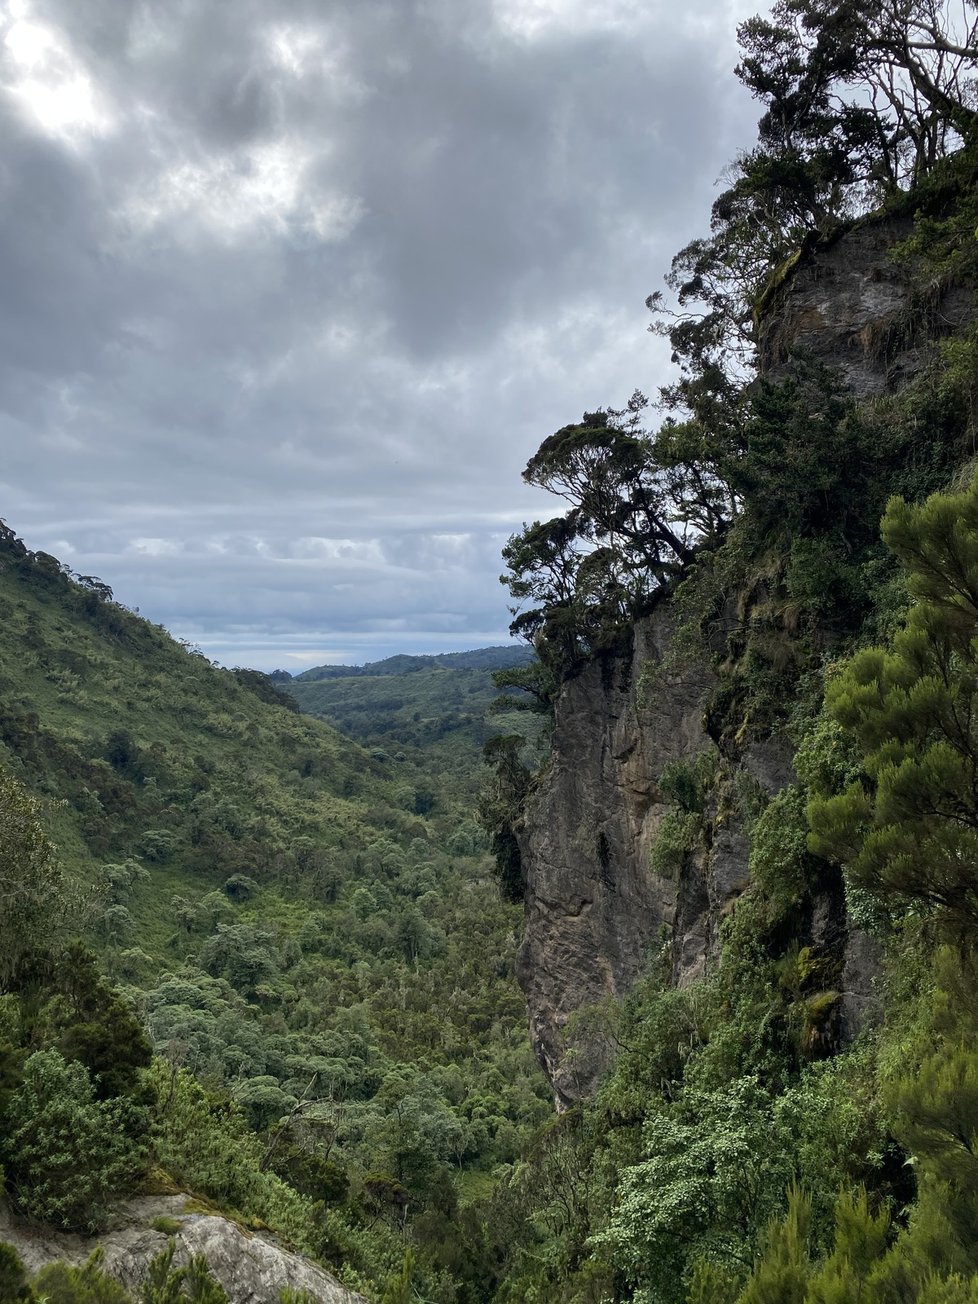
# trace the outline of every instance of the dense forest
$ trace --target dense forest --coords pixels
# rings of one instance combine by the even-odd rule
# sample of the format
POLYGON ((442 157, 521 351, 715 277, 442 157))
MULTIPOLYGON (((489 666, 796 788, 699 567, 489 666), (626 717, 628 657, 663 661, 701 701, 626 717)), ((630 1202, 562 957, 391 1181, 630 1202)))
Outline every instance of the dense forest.
MULTIPOLYGON (((536 655, 417 658, 289 676, 222 670, 116 603, 106 585, 0 534, 0 1160, 6 1197, 19 1218, 88 1235, 107 1227, 120 1203, 142 1191, 181 1193, 249 1230, 269 1231, 376 1302, 450 1304, 961 1304, 978 1299, 978 731, 978 97, 978 12, 932 0, 779 0, 771 15, 742 24, 739 76, 763 109, 755 146, 734 162, 705 236, 676 255, 667 296, 650 296, 654 329, 670 340, 677 378, 657 396, 593 411, 544 440, 524 476, 559 499, 558 513, 513 535, 503 552, 514 626, 536 655), (528 1042, 516 946, 533 891, 528 828, 554 770, 547 740, 590 666, 611 677, 643 623, 667 615, 671 649, 629 692, 644 702, 668 692, 678 666, 709 667, 703 751, 663 770, 649 873, 681 884, 725 826, 745 830, 747 881, 721 912, 702 972, 676 980, 680 936, 663 929, 628 994, 584 1006, 564 1030, 572 1052, 601 1049, 602 1073, 559 1113, 528 1042), (828 347, 825 303, 789 317, 800 278, 831 299, 830 259, 853 238, 873 245, 866 285, 900 284, 900 294, 828 347), (872 957, 873 997, 858 1024, 844 1018, 846 946, 858 935, 872 957), (754 779, 743 757, 773 738, 791 752, 790 781, 771 792, 754 779)), ((14 1252, 0 1245, 0 1300, 125 1301, 99 1265, 47 1267, 32 1283, 14 1252)), ((141 1291, 146 1302, 227 1298, 202 1261, 177 1262, 171 1249, 152 1261, 141 1291)), ((599 841, 597 873, 613 881, 613 850, 599 841)))
MULTIPOLYGON (((16 1209, 69 1230, 97 1230, 126 1191, 183 1189, 255 1226, 266 1225, 376 1299, 401 1276, 411 1246, 414 1278, 432 1298, 455 1299, 467 1278, 483 1274, 476 1207, 518 1153, 521 1138, 549 1114, 548 1092, 526 1044, 524 1007, 512 973, 519 912, 500 902, 482 832, 473 817, 482 733, 455 743, 452 765, 415 763, 398 747, 367 749, 303 715, 268 677, 249 671, 223 671, 117 604, 101 581, 72 576, 50 556, 29 552, 8 529, 0 542, 3 913, 0 917, 3 1170, 16 1209)), ((483 709, 496 695, 488 670, 462 669, 465 698, 476 675, 483 709)), ((457 732, 450 692, 441 706, 447 737, 457 732)))

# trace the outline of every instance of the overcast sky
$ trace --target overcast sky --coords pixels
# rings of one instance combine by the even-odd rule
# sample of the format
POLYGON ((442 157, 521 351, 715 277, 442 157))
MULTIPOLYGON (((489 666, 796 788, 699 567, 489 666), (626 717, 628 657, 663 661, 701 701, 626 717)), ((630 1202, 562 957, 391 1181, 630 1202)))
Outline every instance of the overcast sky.
POLYGON ((226 664, 289 668, 503 642, 509 618, 498 552, 513 529, 553 509, 519 480, 523 466, 545 436, 597 406, 622 405, 636 386, 651 394, 670 374, 663 343, 647 333, 646 295, 660 286, 673 252, 706 229, 717 175, 752 138, 757 109, 733 78, 736 23, 756 6, 727 0, 0 0, 0 514, 27 543, 111 584, 118 598, 226 664))

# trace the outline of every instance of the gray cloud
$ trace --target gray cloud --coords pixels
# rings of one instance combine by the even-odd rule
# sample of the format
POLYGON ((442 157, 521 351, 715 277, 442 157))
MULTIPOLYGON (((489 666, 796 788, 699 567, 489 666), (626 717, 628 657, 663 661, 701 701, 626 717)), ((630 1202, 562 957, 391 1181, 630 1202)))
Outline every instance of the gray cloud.
POLYGON ((502 634, 508 621, 498 548, 519 522, 552 509, 519 481, 520 469, 543 437, 587 408, 623 401, 636 385, 650 392, 668 377, 665 350, 645 332, 644 296, 659 283, 674 250, 705 228, 715 175, 750 136, 754 109, 732 79, 734 9, 712 0, 683 8, 618 0, 364 0, 357 5, 296 0, 169 4, 154 0, 0 0, 0 426, 2 513, 31 546, 58 553, 79 571, 102 574, 122 598, 224 660, 273 666, 303 657, 471 645, 502 634))

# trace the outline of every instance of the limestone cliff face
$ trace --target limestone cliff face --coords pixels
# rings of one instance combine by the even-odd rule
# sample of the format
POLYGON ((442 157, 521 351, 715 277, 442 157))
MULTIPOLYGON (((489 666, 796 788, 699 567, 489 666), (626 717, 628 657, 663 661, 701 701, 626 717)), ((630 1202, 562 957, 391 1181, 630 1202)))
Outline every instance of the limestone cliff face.
POLYGON ((277 1304, 283 1288, 306 1292, 319 1304, 369 1304, 364 1297, 343 1287, 329 1273, 265 1236, 248 1233, 226 1218, 188 1210, 188 1196, 136 1198, 121 1209, 110 1230, 94 1238, 63 1234, 17 1219, 0 1204, 0 1241, 13 1245, 31 1274, 53 1260, 61 1260, 74 1265, 82 1263, 97 1246, 103 1247, 103 1268, 136 1296, 150 1260, 164 1248, 171 1237, 176 1243, 176 1261, 184 1261, 191 1255, 203 1254, 233 1304, 277 1304), (174 1230, 163 1231, 152 1225, 161 1223, 174 1230))
MULTIPOLYGON (((682 985, 701 975, 716 944, 719 919, 747 884, 748 845, 735 815, 706 811, 704 844, 690 856, 681 874, 666 877, 650 868, 650 853, 669 803, 658 784, 669 762, 692 761, 716 750, 702 718, 714 676, 705 663, 689 660, 677 667, 671 654, 672 621, 666 606, 635 626, 631 647, 596 661, 564 686, 557 704, 552 761, 528 800, 520 848, 527 877, 525 938, 519 954, 518 975, 528 1000, 532 1046, 552 1083, 558 1107, 566 1107, 588 1092, 605 1063, 601 1039, 576 1038, 573 1053, 567 1054, 567 1019, 610 996, 623 997, 648 965, 650 952, 668 948, 675 983, 682 985)), ((791 780, 790 752, 775 740, 749 749, 741 762, 764 789, 773 794, 791 780)))
MULTIPOLYGON (((671 617, 665 605, 633 630, 632 644, 593 663, 563 687, 556 708, 553 758, 528 797, 520 840, 526 883, 526 928, 517 971, 529 1004, 531 1041, 562 1108, 590 1090, 606 1059, 600 1038, 583 1034, 569 1051, 567 1020, 608 997, 622 997, 647 968, 650 952, 668 946, 674 982, 681 985, 701 974, 715 951, 719 921, 748 883, 749 844, 731 804, 714 793, 713 807, 705 812, 703 842, 671 880, 652 871, 648 858, 667 805, 659 784, 665 765, 716 750, 702 719, 714 677, 707 664, 677 657, 671 650, 671 617)), ((924 367, 934 339, 966 326, 973 313, 973 289, 923 280, 914 265, 890 259, 893 248, 910 234, 910 219, 865 223, 814 252, 804 253, 768 296, 758 341, 763 373, 777 379, 799 351, 833 369, 858 399, 900 389, 924 367)), ((868 939, 847 927, 841 889, 818 898, 805 925, 809 940, 830 946, 842 960, 845 997, 838 1011, 840 1036, 857 1027, 873 1003, 874 948, 868 939)), ((791 749, 776 736, 725 758, 727 792, 740 769, 772 796, 792 781, 791 749)))
POLYGON ((668 617, 660 614, 636 627, 633 649, 588 665, 582 674, 565 685, 557 704, 553 752, 548 771, 537 785, 528 805, 520 851, 527 871, 526 931, 518 962, 518 976, 528 999, 533 1047, 552 1082, 559 1104, 571 1103, 590 1085, 601 1063, 564 1063, 563 1029, 570 1014, 609 995, 624 996, 646 963, 649 947, 674 923, 679 905, 677 885, 649 871, 649 853, 665 808, 656 783, 667 761, 691 757, 712 746, 702 726, 702 713, 711 675, 703 665, 693 665, 654 694, 648 707, 640 703, 650 675, 663 660, 671 633, 668 617))

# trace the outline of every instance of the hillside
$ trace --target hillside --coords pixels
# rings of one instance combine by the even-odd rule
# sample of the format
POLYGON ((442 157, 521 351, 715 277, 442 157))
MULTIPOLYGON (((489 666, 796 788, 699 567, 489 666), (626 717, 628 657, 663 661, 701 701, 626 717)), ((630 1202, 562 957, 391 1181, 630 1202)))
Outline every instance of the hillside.
MULTIPOLYGON (((462 671, 469 670, 495 671, 529 663, 534 657, 532 650, 525 645, 514 643, 507 646, 495 646, 460 652, 423 655, 400 654, 375 662, 369 662, 359 666, 327 665, 312 668, 293 677, 297 682, 304 682, 343 677, 364 677, 398 675, 429 670, 437 667, 462 671)), ((277 682, 293 678, 288 672, 276 671, 270 677, 277 682)))
POLYGON ((374 757, 394 757, 450 786, 459 802, 473 807, 481 778, 479 759, 489 737, 502 734, 524 737, 524 754, 528 764, 539 765, 549 745, 549 721, 539 713, 523 710, 492 711, 503 694, 493 683, 494 672, 528 665, 535 659, 530 648, 517 645, 422 657, 396 656, 360 667, 326 666, 309 670, 293 679, 275 678, 276 686, 296 702, 303 713, 324 720, 368 749, 374 757))
MULTIPOLYGON (((499 901, 481 832, 437 772, 361 746, 305 715, 263 675, 219 669, 117 604, 99 580, 71 578, 53 557, 31 553, 6 529, 0 543, 0 764, 42 800, 42 819, 81 895, 70 917, 144 1021, 164 1074, 181 1074, 184 1116, 157 1122, 156 1163, 186 1188, 269 1223, 370 1293, 401 1266, 403 1224, 425 1214, 415 1247, 421 1274, 443 1272, 459 1204, 490 1186, 492 1166, 515 1158, 521 1132, 546 1114, 545 1092, 525 1043, 525 1006, 512 978, 517 916, 499 901), (201 1139, 216 1128, 212 1145, 229 1153, 219 1162, 201 1139), (276 1128, 292 1110, 294 1122, 280 1137, 276 1128)), ((471 772, 479 753, 463 756, 471 772)))

